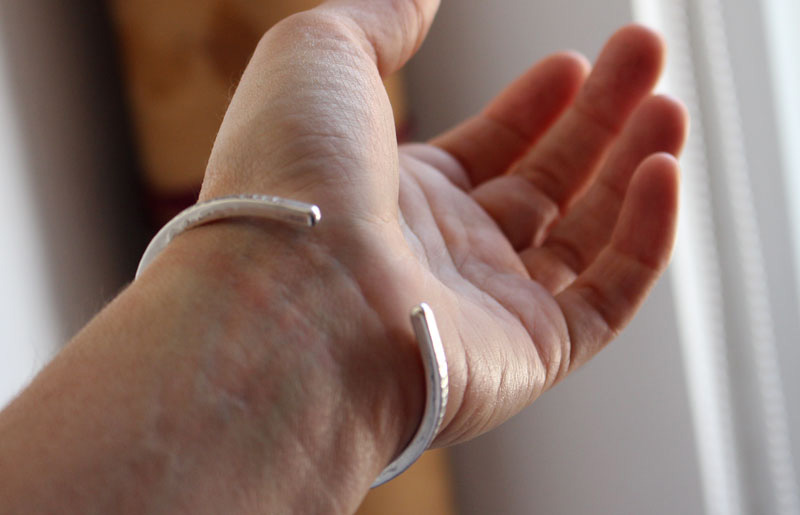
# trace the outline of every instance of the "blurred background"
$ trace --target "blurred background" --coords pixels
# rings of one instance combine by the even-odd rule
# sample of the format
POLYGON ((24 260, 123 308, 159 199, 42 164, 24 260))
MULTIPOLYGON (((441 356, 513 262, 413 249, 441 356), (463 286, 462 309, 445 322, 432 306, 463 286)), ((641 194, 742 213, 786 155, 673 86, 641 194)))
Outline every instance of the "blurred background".
MULTIPOLYGON (((400 140, 427 138, 479 109, 497 90, 539 58, 559 49, 576 49, 593 59, 610 32, 634 20, 660 29, 671 48, 661 89, 684 100, 692 114, 692 130, 682 162, 684 173, 679 239, 672 266, 634 322, 607 351, 500 429, 452 450, 432 452, 400 478, 370 493, 359 513, 567 514, 612 513, 799 514, 797 467, 800 454, 800 200, 800 35, 800 4, 795 0, 501 0, 445 0, 428 40, 403 74, 387 79, 400 140)), ((129 281, 149 236, 174 213, 194 201, 213 139, 229 98, 259 36, 281 17, 316 4, 314 0, 119 0, 75 2, 0 0, 0 406, 8 402, 82 325, 129 281)))

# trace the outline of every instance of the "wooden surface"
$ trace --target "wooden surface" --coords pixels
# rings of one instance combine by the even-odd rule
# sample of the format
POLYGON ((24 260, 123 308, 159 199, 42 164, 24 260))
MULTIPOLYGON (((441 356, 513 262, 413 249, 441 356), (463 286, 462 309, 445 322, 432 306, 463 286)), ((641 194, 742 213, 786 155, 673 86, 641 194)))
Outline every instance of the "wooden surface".
MULTIPOLYGON (((231 95, 261 35, 273 24, 293 12, 311 7, 318 2, 314 0, 169 0, 112 0, 113 19, 119 38, 127 89, 147 181, 157 191, 175 194, 196 188, 202 178, 213 141, 231 95)), ((404 126, 405 103, 402 82, 397 76, 387 81, 399 128, 404 126)))
POLYGON ((357 512, 358 515, 454 515, 456 511, 452 488, 450 482, 451 476, 449 458, 445 449, 435 449, 427 452, 403 474, 373 490, 368 494, 357 512))

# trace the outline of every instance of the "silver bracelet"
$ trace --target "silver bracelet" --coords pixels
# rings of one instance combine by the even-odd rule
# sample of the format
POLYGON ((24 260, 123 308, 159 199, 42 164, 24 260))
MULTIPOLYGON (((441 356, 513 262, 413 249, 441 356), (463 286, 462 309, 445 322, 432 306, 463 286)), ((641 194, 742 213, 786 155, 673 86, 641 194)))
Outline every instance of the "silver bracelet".
MULTIPOLYGON (((163 227, 148 245, 140 261, 136 274, 137 279, 143 271, 176 236, 192 228, 222 219, 236 217, 258 217, 285 222, 300 227, 314 227, 321 219, 321 212, 317 205, 272 196, 252 195, 238 195, 219 198, 191 206, 180 213, 163 227)), ((402 452, 384 469, 371 486, 376 487, 398 476, 417 460, 430 445, 438 432, 444 417, 449 392, 447 362, 433 312, 426 303, 422 303, 412 309, 410 317, 422 358, 425 373, 427 398, 423 415, 418 430, 402 452)))

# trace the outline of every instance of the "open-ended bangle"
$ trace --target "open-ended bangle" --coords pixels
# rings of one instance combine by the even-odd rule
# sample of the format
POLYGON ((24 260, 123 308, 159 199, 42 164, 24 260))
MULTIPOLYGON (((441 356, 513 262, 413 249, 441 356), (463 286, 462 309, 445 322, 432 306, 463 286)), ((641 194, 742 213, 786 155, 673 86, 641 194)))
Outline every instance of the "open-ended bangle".
MULTIPOLYGON (((314 227, 321 219, 320 209, 315 205, 279 197, 258 195, 238 195, 219 198, 191 206, 180 213, 163 227, 148 245, 141 259, 136 274, 137 279, 143 271, 174 238, 183 232, 198 226, 227 218, 242 217, 256 217, 285 222, 298 227, 314 227)), ((381 473, 371 486, 376 487, 392 479, 403 472, 420 457, 433 441, 443 421, 448 397, 448 374, 446 358, 433 312, 427 304, 421 303, 412 309, 410 316, 412 325, 421 354, 425 374, 427 398, 421 422, 416 433, 404 449, 381 473)))

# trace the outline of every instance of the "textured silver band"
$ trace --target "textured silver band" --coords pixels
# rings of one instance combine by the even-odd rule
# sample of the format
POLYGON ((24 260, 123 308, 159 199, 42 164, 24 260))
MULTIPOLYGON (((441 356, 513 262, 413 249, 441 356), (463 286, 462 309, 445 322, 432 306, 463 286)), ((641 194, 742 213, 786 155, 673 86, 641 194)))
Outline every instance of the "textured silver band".
POLYGON ((386 467, 372 484, 373 488, 390 480, 402 473, 416 461, 430 445, 438 432, 445 414, 449 390, 447 362, 437 325, 431 308, 425 303, 421 303, 411 311, 411 321, 421 353, 426 381, 427 400, 421 423, 415 435, 403 451, 386 467))
MULTIPOLYGON (((177 235, 192 228, 222 219, 234 217, 258 217, 285 222, 300 227, 314 227, 321 219, 320 209, 315 205, 279 197, 258 195, 238 195, 215 199, 192 206, 181 212, 161 229, 148 245, 140 261, 136 274, 136 278, 177 235)), ((427 398, 420 426, 412 439, 401 453, 384 469, 371 486, 376 487, 399 475, 415 462, 430 445, 440 428, 446 409, 449 388, 446 358, 432 309, 422 302, 411 311, 411 322, 421 354, 425 373, 427 398)))

